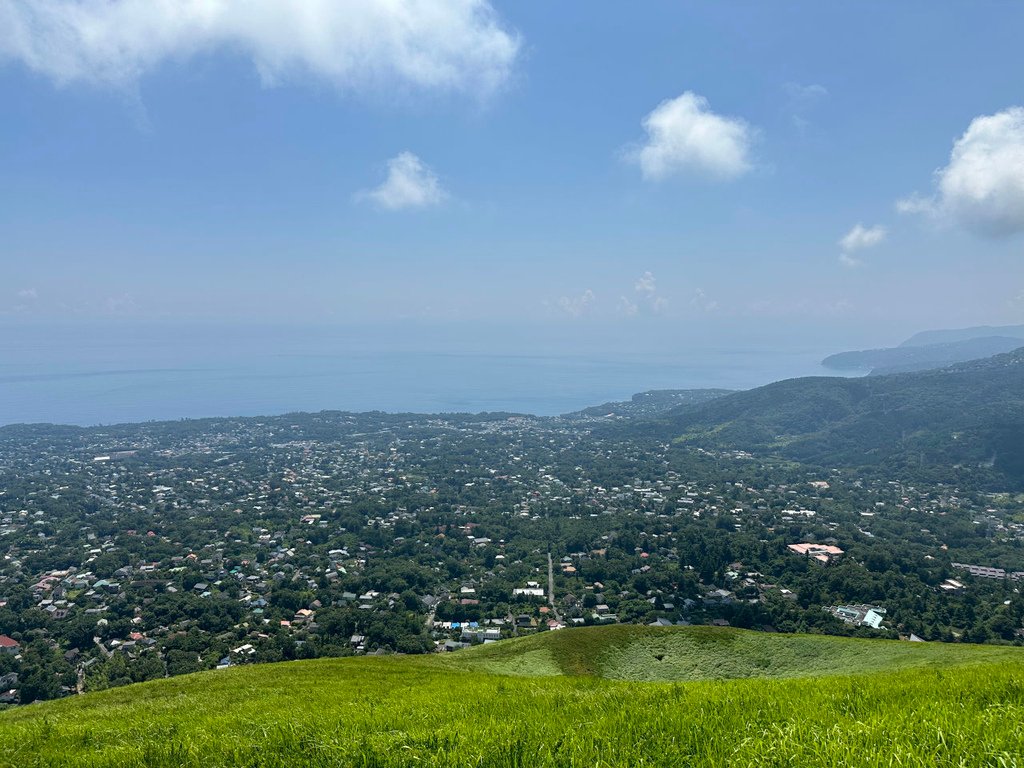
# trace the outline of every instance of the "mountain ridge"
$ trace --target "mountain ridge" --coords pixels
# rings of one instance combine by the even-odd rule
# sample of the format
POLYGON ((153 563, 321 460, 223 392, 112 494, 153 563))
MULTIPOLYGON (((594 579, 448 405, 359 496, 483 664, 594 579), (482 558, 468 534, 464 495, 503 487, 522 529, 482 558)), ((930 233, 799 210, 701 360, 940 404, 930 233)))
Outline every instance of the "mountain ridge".
POLYGON ((901 347, 921 346, 942 343, 952 343, 977 338, 996 336, 1020 338, 1024 342, 1024 325, 994 326, 985 325, 958 329, 943 329, 922 331, 915 334, 900 344, 901 347))
POLYGON ((860 378, 812 377, 785 380, 697 405, 676 409, 635 428, 661 438, 705 448, 732 449, 777 454, 786 458, 826 466, 861 467, 885 462, 898 464, 989 465, 999 477, 1015 486, 1024 485, 1024 347, 1012 352, 932 370, 860 378))
POLYGON ((1009 352, 1024 345, 1024 339, 1007 336, 986 336, 960 341, 846 352, 831 355, 821 360, 824 367, 840 371, 870 371, 871 375, 932 369, 1009 352))

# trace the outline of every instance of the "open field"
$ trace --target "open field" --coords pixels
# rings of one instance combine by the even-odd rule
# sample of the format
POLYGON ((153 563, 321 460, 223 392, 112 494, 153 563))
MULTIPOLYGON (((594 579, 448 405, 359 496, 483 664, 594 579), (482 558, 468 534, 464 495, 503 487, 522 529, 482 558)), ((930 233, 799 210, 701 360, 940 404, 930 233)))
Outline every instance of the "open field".
POLYGON ((714 765, 719 766, 1023 766, 1024 653, 1012 648, 948 646, 762 634, 704 628, 609 627, 551 633, 446 656, 320 660, 229 669, 164 680, 12 710, 0 715, 0 764, 15 766, 452 766, 714 765), (635 682, 660 679, 695 680, 701 673, 717 678, 761 674, 760 679, 635 682))

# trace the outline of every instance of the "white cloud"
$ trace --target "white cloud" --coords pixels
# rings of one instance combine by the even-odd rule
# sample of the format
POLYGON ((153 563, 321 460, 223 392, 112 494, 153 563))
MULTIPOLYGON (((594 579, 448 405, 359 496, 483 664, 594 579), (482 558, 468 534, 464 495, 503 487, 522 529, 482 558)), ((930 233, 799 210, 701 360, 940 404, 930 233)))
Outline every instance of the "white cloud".
POLYGON ((645 295, 653 295, 656 291, 656 279, 650 271, 646 271, 634 284, 634 290, 638 293, 645 295))
POLYGON ((838 242, 844 252, 849 253, 876 246, 884 240, 887 234, 886 228, 879 226, 866 227, 858 223, 838 242))
POLYGON ((863 262, 852 254, 859 251, 876 246, 882 242, 887 235, 887 230, 882 226, 878 225, 866 228, 862 223, 858 223, 837 242, 843 251, 839 257, 840 263, 846 267, 853 268, 861 266, 863 262))
POLYGON ((0 0, 0 59, 13 59, 61 84, 84 83, 131 88, 140 77, 167 61, 179 61, 196 55, 225 51, 249 57, 266 84, 297 75, 312 75, 343 89, 364 90, 391 87, 488 93, 507 80, 521 44, 517 36, 504 28, 489 0, 129 0, 0 0))
POLYGON ((753 130, 742 120, 721 116, 711 111, 706 99, 692 92, 686 92, 677 98, 664 101, 644 118, 643 126, 647 134, 646 142, 627 155, 639 164, 644 179, 659 181, 674 175, 694 175, 722 179, 733 179, 753 168, 749 156, 754 136, 753 130))
POLYGON ((933 214, 936 210, 935 200, 922 197, 915 193, 896 202, 896 211, 903 214, 933 214))
POLYGON ((954 145, 948 165, 935 172, 936 192, 932 198, 922 198, 916 194, 897 202, 897 210, 903 213, 926 213, 941 219, 953 221, 976 233, 991 236, 1004 236, 1024 231, 1024 108, 1013 107, 1001 112, 975 118, 954 145))
POLYGON ((36 300, 38 297, 38 291, 34 288, 28 288, 17 291, 17 297, 21 299, 32 300, 36 300))
POLYGON ((620 298, 618 308, 619 314, 627 316, 635 316, 642 312, 653 314, 663 314, 669 307, 668 299, 658 293, 656 277, 649 271, 645 271, 634 283, 635 301, 624 296, 620 298))
POLYGON ((447 198, 447 194, 442 188, 436 174, 415 155, 407 151, 401 153, 388 161, 388 175, 385 181, 377 188, 357 194, 357 199, 369 199, 382 208, 389 210, 397 210, 409 208, 423 208, 438 205, 447 198))
POLYGON ((595 295, 590 289, 586 289, 580 296, 576 297, 563 296, 558 300, 558 304, 562 311, 571 317, 579 317, 585 314, 590 310, 596 299, 595 295))

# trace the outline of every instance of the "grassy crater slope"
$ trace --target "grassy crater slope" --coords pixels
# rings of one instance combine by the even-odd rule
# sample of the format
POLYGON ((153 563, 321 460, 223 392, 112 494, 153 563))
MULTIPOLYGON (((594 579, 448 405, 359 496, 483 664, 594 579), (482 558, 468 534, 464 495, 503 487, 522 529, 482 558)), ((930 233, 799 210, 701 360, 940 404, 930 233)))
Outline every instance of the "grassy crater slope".
POLYGON ((1024 652, 1007 648, 926 645, 763 634, 703 628, 606 627, 549 633, 443 657, 354 658, 244 667, 152 682, 0 713, 0 764, 15 766, 588 766, 651 765, 678 766, 1024 766, 1024 652), (755 679, 642 682, 761 675, 755 679))
POLYGON ((685 682, 747 678, 787 678, 874 673, 925 667, 944 667, 1010 661, 1024 662, 1024 651, 1007 647, 881 641, 813 635, 774 634, 718 627, 658 627, 613 625, 586 629, 542 634, 510 642, 498 643, 445 657, 444 661, 462 668, 492 672, 496 674, 594 676, 613 680, 657 682, 685 682))

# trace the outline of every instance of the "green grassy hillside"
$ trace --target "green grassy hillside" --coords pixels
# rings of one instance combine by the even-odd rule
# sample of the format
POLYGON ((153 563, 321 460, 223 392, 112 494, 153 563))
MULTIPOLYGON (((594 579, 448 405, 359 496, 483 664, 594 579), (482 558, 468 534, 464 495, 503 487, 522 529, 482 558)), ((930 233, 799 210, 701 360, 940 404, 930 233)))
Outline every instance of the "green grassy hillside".
POLYGON ((660 682, 683 682, 745 678, 785 678, 874 673, 923 667, 941 667, 1024 661, 1024 652, 1010 647, 914 643, 830 637, 823 635, 797 635, 775 634, 714 627, 655 627, 615 625, 568 632, 547 633, 509 642, 493 644, 446 657, 447 662, 465 669, 517 675, 589 675, 614 680, 660 682))
POLYGON ((612 627, 550 633, 446 656, 320 660, 231 669, 157 681, 0 713, 0 764, 15 766, 479 766, 617 766, 621 765, 720 766, 1019 766, 1024 752, 1024 654, 1016 649, 932 645, 746 633, 733 630, 612 627), (747 676, 762 678, 687 682, 635 681, 747 676))

